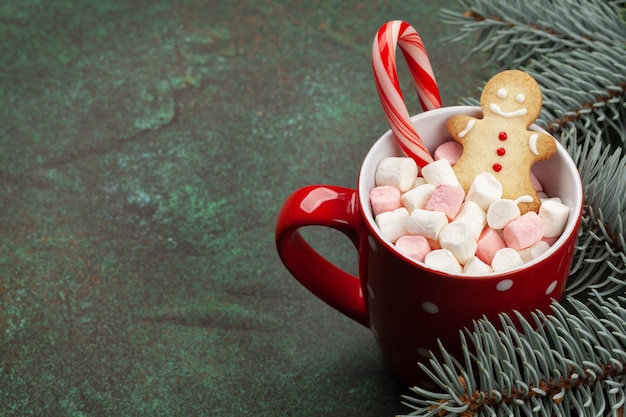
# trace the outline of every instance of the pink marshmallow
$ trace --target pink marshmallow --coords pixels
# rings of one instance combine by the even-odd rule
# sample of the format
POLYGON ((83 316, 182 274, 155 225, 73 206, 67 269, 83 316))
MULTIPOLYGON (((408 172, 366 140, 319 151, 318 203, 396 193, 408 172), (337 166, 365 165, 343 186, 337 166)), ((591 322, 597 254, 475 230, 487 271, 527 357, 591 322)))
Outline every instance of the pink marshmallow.
POLYGON ((533 211, 529 211, 523 215, 511 221, 504 227, 503 232, 504 239, 508 247, 512 248, 516 250, 521 250, 530 247, 542 239, 544 227, 542 222, 537 213, 533 211))
POLYGON ((432 250, 441 249, 442 249, 440 242, 438 239, 434 239, 426 238, 432 250))
POLYGON ((541 184, 539 180, 536 176, 532 170, 530 172, 530 180, 532 185, 536 192, 542 192, 543 190, 542 184, 541 184))
POLYGON ((399 251, 403 253, 409 257, 417 260, 423 262, 426 255, 432 250, 426 238, 422 236, 417 236, 407 235, 400 238, 396 241, 396 246, 399 251))
POLYGON ((486 227, 481 234, 477 243, 476 256, 485 263, 491 265, 494 255, 501 249, 505 248, 506 246, 505 242, 497 231, 488 227, 486 227))
POLYGON ((449 221, 455 218, 463 202, 465 196, 465 192, 461 186, 446 184, 437 185, 432 195, 426 206, 426 210, 437 211, 444 212, 449 221))
POLYGON ((401 194, 400 190, 393 186, 389 185, 384 185, 375 187, 371 190, 369 195, 370 201, 372 207, 373 215, 376 216, 381 213, 394 210, 401 207, 401 194))
POLYGON ((550 245, 551 246, 558 240, 560 236, 548 238, 544 236, 542 239, 544 241, 550 245))
POLYGON ((435 149, 434 156, 434 160, 447 159, 452 166, 459 160, 463 152, 462 145, 455 141, 450 141, 444 143, 440 145, 435 149))

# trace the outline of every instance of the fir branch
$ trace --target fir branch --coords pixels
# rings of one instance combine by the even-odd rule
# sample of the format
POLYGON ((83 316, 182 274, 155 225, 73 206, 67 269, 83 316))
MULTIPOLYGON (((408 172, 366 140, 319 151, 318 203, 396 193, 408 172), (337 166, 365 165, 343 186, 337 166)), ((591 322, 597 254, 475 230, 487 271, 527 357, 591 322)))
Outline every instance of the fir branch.
POLYGON ((543 109, 536 123, 552 133, 556 133, 573 124, 580 130, 600 133, 606 144, 621 146, 626 145, 626 108, 623 104, 626 100, 626 48, 615 45, 598 45, 594 51, 577 50, 566 53, 557 53, 546 57, 540 61, 533 61, 524 69, 536 79, 542 88, 543 96, 543 109))
MULTIPOLYGON (((472 53, 483 51, 498 55, 501 48, 515 58, 508 62, 502 54, 496 60, 504 69, 508 64, 526 63, 522 69, 532 75, 541 86, 544 98, 543 105, 537 124, 561 139, 577 162, 585 189, 586 203, 578 245, 567 290, 569 295, 583 294, 590 287, 605 295, 619 291, 626 286, 626 247, 624 240, 626 197, 626 171, 624 159, 620 157, 620 148, 626 145, 626 26, 619 20, 619 11, 624 1, 576 0, 555 0, 549 3, 537 0, 506 2, 502 0, 459 0, 464 12, 442 11, 443 16, 450 23, 463 25, 459 38, 475 32, 480 33, 480 39, 472 53)), ((466 104, 478 104, 477 99, 469 99, 466 104)))
MULTIPOLYGON (((479 39, 470 54, 487 53, 486 65, 495 64, 502 69, 517 67, 530 73, 541 85, 544 96, 543 110, 537 123, 558 137, 578 166, 584 186, 585 203, 576 251, 564 302, 553 301, 551 315, 537 312, 530 317, 502 314, 499 325, 485 319, 476 321, 472 332, 461 333, 463 356, 453 359, 441 345, 440 356, 433 355, 429 363, 420 365, 438 387, 437 392, 415 387, 416 398, 405 396, 403 402, 413 410, 412 416, 579 416, 622 415, 626 401, 626 298, 622 295, 626 289, 626 156, 622 150, 626 144, 626 27, 624 23, 626 0, 558 0, 546 1, 459 0, 464 12, 443 11, 444 20, 462 27, 454 40, 477 34, 479 39)), ((478 100, 470 99, 467 104, 476 104, 478 100)))
POLYGON ((471 50, 470 55, 486 52, 485 66, 494 63, 503 68, 518 67, 524 65, 531 60, 560 51, 585 50, 594 50, 596 42, 605 43, 616 43, 623 42, 626 29, 619 18, 620 13, 619 2, 611 2, 596 0, 556 0, 548 2, 541 0, 459 0, 462 12, 442 8, 440 13, 445 23, 462 26, 460 32, 449 39, 454 41, 462 39, 479 32, 479 39, 471 50))
MULTIPOLYGON (((625 146, 626 140, 626 26, 620 19, 620 7, 625 1, 577 0, 555 0, 549 3, 539 0, 516 1, 494 0, 460 0, 462 12, 443 9, 441 14, 445 22, 462 26, 458 35, 449 39, 457 40, 478 32, 479 38, 469 55, 485 52, 487 56, 485 66, 495 62, 501 68, 522 67, 538 81, 544 94, 544 105, 537 124, 556 134, 573 124, 581 131, 601 132, 603 140, 612 146, 625 146)), ((476 101, 465 101, 472 104, 476 101)))
POLYGON ((571 313, 555 301, 552 305, 552 315, 536 312, 529 321, 518 314, 515 318, 502 313, 499 328, 484 319, 475 322, 474 331, 461 336, 464 348, 464 363, 455 360, 441 346, 441 359, 432 354, 429 367, 420 364, 439 386, 439 393, 418 387, 411 388, 418 397, 404 396, 404 404, 413 409, 409 416, 466 417, 529 415, 559 416, 616 415, 622 412, 626 399, 626 318, 625 299, 604 299, 596 293, 592 305, 588 306, 574 299, 570 300, 577 313, 571 313))
POLYGON ((570 273, 566 294, 573 296, 584 292, 589 289, 595 289, 599 294, 606 295, 624 290, 626 286, 626 244, 625 240, 626 218, 623 213, 626 203, 626 155, 622 155, 621 147, 614 150, 603 145, 602 141, 595 139, 593 134, 588 133, 583 143, 579 145, 578 130, 572 127, 561 135, 560 140, 572 157, 578 168, 584 185, 585 205, 581 223, 577 247, 570 273))

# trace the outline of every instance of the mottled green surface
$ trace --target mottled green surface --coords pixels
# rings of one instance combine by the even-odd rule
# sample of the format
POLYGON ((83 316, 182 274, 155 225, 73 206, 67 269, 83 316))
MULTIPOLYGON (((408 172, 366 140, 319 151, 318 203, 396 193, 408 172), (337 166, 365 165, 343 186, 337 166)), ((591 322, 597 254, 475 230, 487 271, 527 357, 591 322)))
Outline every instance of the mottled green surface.
MULTIPOLYGON (((402 19, 414 24, 424 39, 441 86, 444 104, 451 105, 476 92, 475 64, 458 65, 468 45, 443 43, 442 38, 457 29, 443 25, 435 11, 455 1, 307 2, 303 1, 6 0, 0 6, 0 416, 185 416, 189 415, 252 416, 383 416, 408 411, 400 402, 403 390, 387 371, 369 331, 323 304, 299 285, 279 262, 273 242, 274 222, 283 200, 297 187, 315 183, 355 186, 359 165, 370 144, 387 129, 370 71, 370 45, 376 29, 387 20, 402 19)), ((347 270, 355 271, 356 252, 339 233, 314 229, 307 234, 321 251, 347 270)), ((400 71, 412 113, 420 111, 406 72, 400 71)))

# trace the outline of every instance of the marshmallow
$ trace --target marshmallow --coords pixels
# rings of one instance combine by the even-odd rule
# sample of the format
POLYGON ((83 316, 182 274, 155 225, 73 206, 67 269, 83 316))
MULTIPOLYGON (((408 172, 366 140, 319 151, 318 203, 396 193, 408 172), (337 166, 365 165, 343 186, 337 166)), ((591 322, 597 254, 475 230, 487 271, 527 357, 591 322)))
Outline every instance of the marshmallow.
POLYGON ((538 192, 538 193, 543 191, 543 189, 542 185, 532 170, 530 172, 530 180, 532 185, 536 192, 538 192))
POLYGON ((427 240, 432 250, 439 249, 441 249, 441 246, 439 240, 429 239, 427 237, 427 240))
POLYGON ((551 246, 558 240, 560 236, 549 238, 548 238, 544 236, 542 239, 544 241, 550 246, 551 246))
POLYGON ((463 152, 463 148, 461 144, 455 141, 448 141, 438 146, 433 154, 434 160, 445 159, 449 161, 452 166, 459 160, 463 152))
POLYGON ((463 202, 465 195, 463 188, 459 185, 441 184, 436 186, 432 195, 426 206, 426 210, 439 211, 443 212, 447 216, 448 220, 452 220, 457 214, 463 202))
POLYGON ((542 203, 545 201, 552 201, 560 203, 562 203, 562 200, 558 197, 550 197, 546 195, 544 198, 540 199, 542 203))
POLYGON ((541 191, 542 192, 537 192, 538 198, 539 196, 540 201, 543 201, 550 198, 545 192, 541 191))
POLYGON ((407 234, 407 221, 409 217, 409 213, 405 208, 401 207, 392 211, 384 212, 376 216, 375 220, 379 228, 382 235, 393 243, 403 236, 407 234))
POLYGON ((433 211, 422 209, 416 209, 411 212, 406 226, 409 234, 422 236, 428 239, 437 240, 440 232, 443 227, 449 223, 446 216, 443 212, 433 211))
POLYGON ((377 186, 386 185, 394 186, 403 192, 411 188, 418 174, 418 170, 416 162, 412 158, 404 157, 385 157, 377 165, 375 176, 375 182, 377 186))
POLYGON ((472 232, 475 239, 478 240, 486 224, 486 214, 475 202, 469 201, 465 201, 462 205, 457 215, 454 219, 455 224, 457 222, 466 224, 472 232))
POLYGON ((440 270, 444 272, 453 273, 461 273, 463 269, 454 256, 449 250, 445 249, 436 249, 427 254, 425 258, 424 263, 436 269, 440 270))
POLYGON ((404 206, 410 213, 417 208, 421 209, 425 208, 433 193, 435 189, 433 185, 425 183, 406 192, 402 195, 401 200, 402 206, 404 206))
POLYGON ((521 213, 517 203, 515 201, 507 199, 499 199, 493 202, 492 202, 487 211, 487 224, 494 229, 502 229, 511 221, 521 216, 521 213))
POLYGON ((501 198, 502 197, 503 189, 502 184, 491 174, 486 172, 480 174, 475 177, 467 193, 466 201, 472 201, 478 204, 482 210, 487 211, 491 203, 501 198))
POLYGON ((493 268, 479 259, 478 257, 474 256, 466 263, 463 269, 463 272, 468 274, 479 275, 485 274, 493 272, 493 268))
POLYGON ((383 212, 394 210, 402 206, 401 201, 401 193, 396 187, 388 185, 384 185, 375 187, 371 190, 369 196, 374 217, 383 212))
POLYGON ((569 216, 569 207, 556 200, 549 199, 542 202, 538 213, 539 217, 543 222, 544 229, 543 232, 543 236, 549 238, 560 236, 563 232, 569 216))
POLYGON ((500 235, 496 230, 486 227, 481 234, 478 240, 477 245, 476 255, 479 259, 488 264, 491 264, 494 256, 499 250, 505 248, 506 244, 500 235))
POLYGON ((457 177, 448 160, 444 159, 440 159, 427 165, 422 168, 422 175, 429 184, 436 186, 441 184, 460 185, 457 177))
POLYGON ((517 250, 521 250, 530 247, 542 239, 544 226, 542 221, 539 217, 537 213, 533 211, 529 211, 520 217, 509 222, 503 229, 503 237, 508 247, 517 250))
POLYGON ((497 252, 494 256, 492 261, 491 266, 495 272, 499 272, 504 271, 515 268, 519 266, 523 265, 524 262, 519 253, 515 249, 511 248, 503 248, 497 252))
POLYGON ((405 235, 398 239, 395 244, 397 249, 401 252, 409 257, 417 260, 423 262, 426 255, 432 250, 426 238, 419 236, 405 235))
POLYGON ((542 240, 528 248, 518 251, 524 262, 528 262, 532 260, 537 258, 550 249, 550 245, 543 240, 542 240))
POLYGON ((477 244, 472 232, 466 224, 462 223, 453 222, 443 227, 439 235, 440 246, 444 249, 448 249, 454 256, 460 264, 465 264, 474 256, 477 248, 477 244))
POLYGON ((427 183, 425 179, 423 177, 418 176, 415 180, 412 187, 410 188, 415 188, 425 184, 427 183))

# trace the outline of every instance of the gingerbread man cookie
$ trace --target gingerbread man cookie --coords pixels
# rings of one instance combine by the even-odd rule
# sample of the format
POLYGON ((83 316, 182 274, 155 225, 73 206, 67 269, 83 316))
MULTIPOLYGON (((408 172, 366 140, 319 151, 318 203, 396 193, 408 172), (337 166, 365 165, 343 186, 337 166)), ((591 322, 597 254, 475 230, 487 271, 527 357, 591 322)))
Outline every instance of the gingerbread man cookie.
POLYGON ((556 151, 555 139, 548 134, 527 129, 535 121, 541 111, 542 97, 538 83, 529 74, 516 70, 509 70, 499 73, 489 80, 482 92, 480 102, 483 115, 482 119, 461 115, 451 117, 447 122, 446 127, 455 140, 463 146, 463 153, 453 168, 466 193, 477 174, 487 172, 495 176, 503 186, 503 198, 520 201, 519 207, 522 214, 531 211, 538 211, 541 203, 531 182, 530 171, 534 163, 551 157, 556 151))

